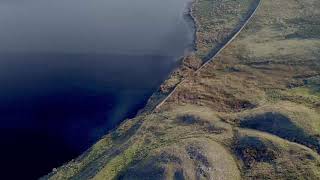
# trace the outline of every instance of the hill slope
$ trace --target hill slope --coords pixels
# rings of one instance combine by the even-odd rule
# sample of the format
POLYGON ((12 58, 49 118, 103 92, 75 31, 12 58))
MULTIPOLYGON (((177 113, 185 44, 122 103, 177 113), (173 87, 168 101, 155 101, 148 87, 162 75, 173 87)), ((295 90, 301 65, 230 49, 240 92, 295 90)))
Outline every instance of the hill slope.
POLYGON ((320 25, 320 2, 316 0, 262 0, 258 11, 250 22, 234 41, 225 48, 217 57, 198 72, 194 73, 204 62, 210 53, 220 48, 234 33, 258 4, 256 0, 196 0, 191 11, 197 25, 196 42, 197 52, 184 58, 181 65, 153 96, 143 112, 135 118, 122 123, 119 128, 104 137, 80 157, 53 171, 43 179, 116 179, 253 179, 320 179, 320 25), (167 96, 178 83, 179 85, 165 102, 154 111, 150 110, 167 96))

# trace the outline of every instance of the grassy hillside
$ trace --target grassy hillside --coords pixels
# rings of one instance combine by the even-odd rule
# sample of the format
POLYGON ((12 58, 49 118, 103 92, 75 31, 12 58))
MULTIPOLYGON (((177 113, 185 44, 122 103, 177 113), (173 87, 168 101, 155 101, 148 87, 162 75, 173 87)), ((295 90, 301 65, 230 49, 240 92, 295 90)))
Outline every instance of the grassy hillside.
POLYGON ((175 179, 320 179, 320 11, 320 2, 316 0, 263 0, 257 13, 250 23, 240 34, 217 58, 198 73, 193 73, 203 62, 204 57, 214 49, 219 47, 247 16, 256 2, 252 0, 199 0, 194 3, 192 14, 196 19, 197 27, 197 52, 184 58, 181 65, 153 96, 144 112, 135 118, 124 122, 119 128, 104 137, 90 149, 80 157, 55 170, 44 179, 175 179), (182 78, 186 79, 157 111, 147 111, 167 94, 182 78))

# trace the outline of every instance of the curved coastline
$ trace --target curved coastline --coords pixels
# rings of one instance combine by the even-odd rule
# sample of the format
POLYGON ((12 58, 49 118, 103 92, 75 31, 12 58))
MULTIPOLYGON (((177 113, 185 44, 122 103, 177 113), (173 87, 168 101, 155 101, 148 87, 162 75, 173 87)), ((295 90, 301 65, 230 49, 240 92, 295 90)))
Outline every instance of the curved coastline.
MULTIPOLYGON (((289 58, 281 56, 276 48, 270 50, 269 60, 265 61, 265 52, 255 51, 257 47, 273 46, 280 42, 288 45, 296 39, 288 39, 283 32, 288 29, 273 29, 272 32, 284 38, 280 39, 269 38, 267 42, 256 41, 270 33, 264 30, 273 26, 280 27, 274 19, 290 17, 283 10, 289 0, 276 4, 274 0, 268 1, 258 0, 238 1, 244 5, 242 16, 237 19, 237 12, 232 15, 237 23, 223 24, 220 33, 216 36, 224 36, 218 44, 207 53, 212 57, 207 61, 203 63, 200 58, 196 59, 194 64, 188 62, 188 56, 182 58, 180 67, 168 78, 174 82, 163 82, 168 87, 161 87, 149 100, 144 110, 135 118, 123 121, 119 127, 105 136, 80 157, 57 169, 43 179, 66 179, 70 178, 81 179, 129 179, 133 177, 139 179, 147 178, 158 179, 186 178, 191 177, 207 179, 215 178, 240 179, 255 178, 286 179, 294 177, 302 178, 320 179, 319 166, 320 158, 316 142, 319 138, 319 129, 313 125, 319 120, 319 94, 316 94, 319 87, 319 80, 318 73, 313 74, 320 69, 311 65, 317 55, 306 52, 295 54, 295 49, 301 45, 308 49, 315 50, 320 49, 307 43, 308 39, 300 41, 304 42, 288 48, 291 52, 289 58), (292 70, 288 71, 287 63, 307 57, 303 64, 289 64, 292 70), (251 57, 247 56, 252 50, 255 56, 251 57), (255 14, 256 18, 249 24, 255 14), (228 25, 230 30, 225 34, 228 25), (208 63, 216 59, 214 64, 208 63), (315 101, 308 101, 312 97, 315 101), (242 35, 236 38, 241 31, 242 35), (277 12, 284 13, 279 16, 277 12), (295 75, 302 73, 299 77, 295 75)), ((227 6, 219 6, 222 16, 226 14, 226 10, 232 11, 239 6, 235 0, 227 6)), ((222 17, 209 22, 209 27, 218 20, 225 20, 229 18, 222 17)), ((302 11, 297 17, 310 18, 302 11)), ((295 21, 290 21, 288 25, 297 25, 295 21)), ((208 27, 200 17, 201 25, 208 27)), ((218 4, 226 5, 220 1, 211 1, 218 4)), ((297 6, 292 6, 290 10, 298 10, 297 6)), ((217 29, 214 28, 204 32, 209 33, 217 29)), ((306 20, 305 25, 313 24, 306 20)), ((206 20, 213 17, 208 15, 206 20)), ((305 7, 304 11, 311 11, 305 7)), ((314 19, 315 23, 320 19, 314 19)), ((198 0, 203 3, 207 1, 198 0)))
MULTIPOLYGON (((186 8, 186 12, 185 16, 188 23, 191 27, 193 31, 193 36, 192 51, 188 51, 187 54, 182 55, 179 59, 179 65, 174 69, 172 71, 168 76, 167 80, 171 78, 171 76, 175 74, 183 65, 185 58, 187 58, 191 55, 196 53, 198 40, 197 35, 200 25, 200 23, 196 17, 194 12, 195 6, 200 0, 192 0, 187 4, 186 8)), ((176 90, 180 84, 184 82, 187 77, 183 77, 180 82, 173 87, 169 94, 160 92, 159 95, 160 87, 149 99, 145 106, 140 110, 139 110, 135 116, 142 116, 146 115, 151 114, 158 111, 163 104, 167 101, 176 90)), ((222 43, 223 44, 213 56, 212 54, 212 58, 206 61, 203 61, 206 58, 202 59, 203 63, 194 71, 197 72, 202 69, 205 65, 213 60, 216 55, 217 55, 226 47, 232 42, 251 19, 253 17, 259 6, 261 1, 257 0, 260 2, 254 7, 254 11, 250 13, 249 17, 246 18, 244 22, 243 22, 236 28, 236 32, 231 34, 231 36, 227 38, 227 41, 222 43)), ((117 130, 117 129, 125 124, 131 120, 125 119, 118 124, 115 128, 110 130, 107 134, 111 134, 117 130)), ((89 154, 93 150, 90 148, 77 158, 70 161, 70 162, 74 162, 82 159, 89 154)), ((58 169, 53 169, 54 174, 58 169)))
MULTIPOLYGON (((185 13, 181 15, 183 16, 183 20, 188 24, 188 28, 190 28, 193 33, 192 38, 192 43, 190 43, 190 46, 186 47, 185 51, 186 52, 179 57, 174 60, 178 62, 176 67, 174 67, 172 71, 168 75, 168 76, 165 80, 169 78, 170 77, 172 73, 174 73, 176 69, 180 67, 180 64, 186 56, 196 51, 196 42, 197 42, 196 38, 196 34, 198 25, 197 21, 192 12, 194 4, 197 0, 190 0, 192 1, 186 3, 185 12, 185 13)), ((77 161, 84 158, 84 157, 88 155, 91 150, 92 152, 92 148, 88 148, 88 149, 75 158, 71 159, 70 161, 66 162, 62 165, 62 167, 68 164, 68 163, 77 161)), ((141 105, 142 108, 136 112, 132 113, 130 118, 138 116, 145 113, 150 113, 153 111, 147 111, 145 110, 149 100, 151 99, 149 98, 146 103, 145 105, 141 105)), ((131 120, 127 118, 121 121, 113 128, 109 130, 106 134, 112 133, 122 125, 131 120)), ((46 179, 50 174, 54 173, 58 170, 57 168, 53 168, 51 173, 46 176, 40 178, 42 179, 46 179)), ((102 136, 100 139, 103 138, 102 136)))

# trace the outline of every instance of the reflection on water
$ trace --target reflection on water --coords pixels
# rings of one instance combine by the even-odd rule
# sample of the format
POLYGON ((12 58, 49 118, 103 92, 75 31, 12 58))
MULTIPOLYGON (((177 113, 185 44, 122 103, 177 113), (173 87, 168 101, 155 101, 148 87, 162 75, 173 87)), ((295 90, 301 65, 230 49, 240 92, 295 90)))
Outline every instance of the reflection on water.
POLYGON ((169 74, 175 66, 177 57, 182 55, 192 42, 192 31, 183 17, 187 0, 89 0, 58 0, 54 1, 44 0, 0 0, 0 143, 0 154, 3 177, 33 179, 45 174, 55 167, 77 156, 87 148, 101 136, 120 123, 123 119, 134 116, 138 109, 142 108, 151 94, 169 74))

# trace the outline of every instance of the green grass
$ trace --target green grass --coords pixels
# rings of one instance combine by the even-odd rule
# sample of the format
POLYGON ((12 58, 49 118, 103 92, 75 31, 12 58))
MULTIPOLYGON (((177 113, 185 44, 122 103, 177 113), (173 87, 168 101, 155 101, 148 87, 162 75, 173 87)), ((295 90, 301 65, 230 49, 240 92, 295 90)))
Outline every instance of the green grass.
POLYGON ((125 170, 133 161, 135 157, 138 153, 140 149, 140 144, 136 143, 138 144, 134 144, 123 152, 115 157, 112 158, 108 163, 99 173, 95 175, 94 180, 99 180, 116 179, 121 171, 125 170))

